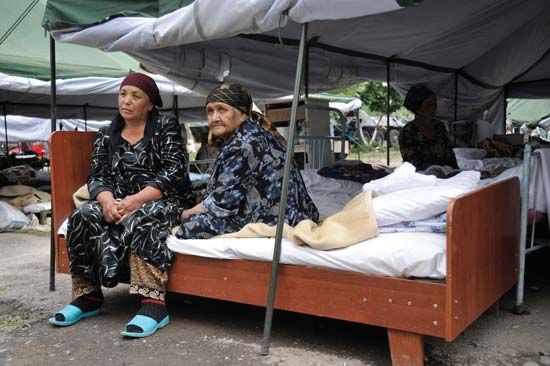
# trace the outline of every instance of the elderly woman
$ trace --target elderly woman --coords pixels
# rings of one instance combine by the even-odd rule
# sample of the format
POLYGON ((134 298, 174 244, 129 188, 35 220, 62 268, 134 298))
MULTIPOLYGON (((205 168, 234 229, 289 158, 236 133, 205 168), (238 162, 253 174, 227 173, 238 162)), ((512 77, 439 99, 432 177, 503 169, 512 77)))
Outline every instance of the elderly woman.
POLYGON ((123 281, 130 281, 130 293, 141 295, 141 307, 138 313, 128 324, 122 334, 131 337, 144 337, 167 325, 169 321, 165 304, 167 273, 174 255, 166 246, 166 240, 172 227, 178 223, 182 209, 193 205, 195 201, 188 176, 185 149, 180 128, 175 119, 159 114, 158 109, 162 103, 156 83, 152 78, 140 73, 131 73, 122 81, 118 97, 119 113, 109 126, 99 130, 96 137, 88 181, 90 201, 74 211, 69 219, 67 239, 71 273, 73 301, 48 320, 52 325, 65 326, 74 324, 83 318, 99 315, 103 299, 101 286, 112 287, 123 281))
MULTIPOLYGON (((239 84, 224 84, 211 91, 207 98, 206 110, 211 134, 223 141, 212 174, 202 201, 191 209, 183 211, 181 226, 176 236, 180 238, 208 238, 213 236, 237 231, 249 223, 265 223, 273 226, 277 223, 286 149, 279 139, 275 131, 270 131, 267 120, 257 113, 252 112, 252 100, 248 92, 239 84)), ((291 173, 285 221, 294 227, 300 220, 310 219, 318 222, 319 214, 307 192, 302 177, 294 163, 291 173)))
POLYGON ((426 87, 421 85, 416 85, 409 90, 404 101, 404 106, 416 115, 414 120, 406 124, 400 133, 399 139, 400 149, 403 160, 409 162, 419 170, 424 170, 432 165, 449 166, 453 168, 458 168, 457 163, 445 125, 440 121, 434 118, 437 108, 436 94, 426 87))

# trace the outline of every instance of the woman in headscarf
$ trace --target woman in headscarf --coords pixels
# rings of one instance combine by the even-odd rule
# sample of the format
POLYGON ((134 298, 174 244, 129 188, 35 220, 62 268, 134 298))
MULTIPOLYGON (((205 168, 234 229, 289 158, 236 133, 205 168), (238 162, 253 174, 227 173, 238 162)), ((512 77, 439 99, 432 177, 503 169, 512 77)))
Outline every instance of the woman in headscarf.
MULTIPOLYGON (((238 84, 223 84, 211 91, 207 98, 206 107, 209 127, 213 138, 221 140, 220 151, 202 201, 191 209, 183 211, 181 225, 176 235, 179 238, 207 238, 218 235, 238 231, 248 223, 263 223, 276 226, 278 216, 286 149, 281 137, 265 118, 252 110, 252 98, 245 88, 238 84)), ((305 219, 319 220, 319 214, 307 191, 297 166, 293 163, 291 172, 285 221, 292 226, 305 219)))
POLYGON ((435 93, 423 85, 416 85, 409 90, 404 101, 404 106, 416 115, 414 120, 406 124, 401 131, 399 137, 400 150, 403 160, 409 162, 419 170, 424 170, 432 165, 449 166, 453 168, 458 168, 457 163, 448 134, 447 130, 443 122, 434 118, 437 108, 437 102, 435 93))
POLYGON ((168 276, 167 271, 172 262, 173 254, 167 247, 166 240, 172 227, 177 224, 183 208, 191 207, 195 202, 187 172, 187 162, 181 130, 175 119, 158 113, 162 103, 155 80, 144 74, 131 72, 121 83, 118 99, 119 112, 110 125, 99 130, 95 142, 87 185, 90 193, 90 201, 74 211, 69 218, 67 240, 72 286, 73 301, 49 319, 50 323, 60 326, 72 325, 83 318, 99 315, 103 299, 101 286, 113 287, 121 281, 130 281, 130 293, 141 295, 141 309, 125 328, 122 334, 130 337, 144 337, 167 325, 169 319, 164 301, 168 276))

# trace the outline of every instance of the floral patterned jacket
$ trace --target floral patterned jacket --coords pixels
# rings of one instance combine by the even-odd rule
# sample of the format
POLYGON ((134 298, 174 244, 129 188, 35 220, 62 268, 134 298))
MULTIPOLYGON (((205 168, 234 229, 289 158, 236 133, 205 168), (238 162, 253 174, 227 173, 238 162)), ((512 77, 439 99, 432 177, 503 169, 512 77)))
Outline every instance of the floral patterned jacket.
MULTIPOLYGON (((261 222, 270 225, 276 225, 277 221, 285 159, 286 148, 269 133, 259 126, 257 122, 249 119, 241 124, 229 140, 222 145, 204 196, 203 204, 209 215, 231 221, 231 226, 241 228, 248 223, 256 223, 261 222)), ((319 214, 307 191, 297 166, 293 164, 291 172, 285 221, 294 227, 300 220, 308 219, 318 222, 319 214)))
POLYGON ((445 125, 441 121, 433 120, 434 124, 434 135, 432 139, 425 136, 414 124, 410 122, 405 125, 401 131, 399 137, 400 150, 403 160, 409 162, 419 170, 424 170, 432 165, 449 166, 453 168, 458 168, 457 163, 445 125))

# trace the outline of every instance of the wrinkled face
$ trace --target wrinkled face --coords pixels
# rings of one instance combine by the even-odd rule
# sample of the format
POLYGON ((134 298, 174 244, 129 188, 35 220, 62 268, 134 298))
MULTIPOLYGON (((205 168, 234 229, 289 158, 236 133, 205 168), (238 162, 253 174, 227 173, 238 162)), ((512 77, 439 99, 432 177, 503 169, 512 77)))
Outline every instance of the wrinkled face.
POLYGON ((146 121, 148 114, 154 107, 146 93, 136 86, 126 85, 120 89, 118 99, 119 112, 126 121, 146 121))
POLYGON ((435 114, 437 110, 437 100, 435 95, 431 95, 425 99, 422 103, 419 109, 418 108, 417 114, 421 114, 420 115, 433 117, 435 114))
POLYGON ((218 102, 207 103, 206 109, 209 127, 213 136, 221 138, 226 141, 241 124, 241 123, 245 121, 247 116, 243 113, 235 108, 227 104, 218 102))

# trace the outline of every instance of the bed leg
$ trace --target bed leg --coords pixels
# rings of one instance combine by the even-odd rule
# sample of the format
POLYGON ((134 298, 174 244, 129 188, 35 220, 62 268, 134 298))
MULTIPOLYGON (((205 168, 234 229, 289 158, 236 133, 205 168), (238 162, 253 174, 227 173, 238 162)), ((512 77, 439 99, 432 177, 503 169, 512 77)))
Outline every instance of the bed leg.
POLYGON ((392 364, 392 366, 420 366, 424 365, 424 358, 423 335, 409 332, 391 329, 387 328, 390 349, 392 364))
POLYGON ((500 304, 498 299, 488 310, 489 313, 494 315, 498 317, 500 314, 500 304))

